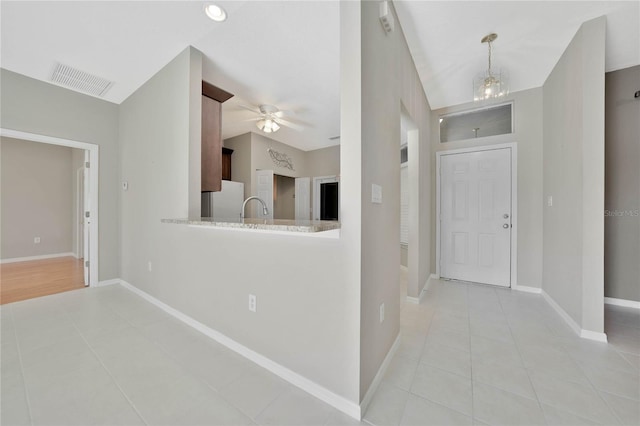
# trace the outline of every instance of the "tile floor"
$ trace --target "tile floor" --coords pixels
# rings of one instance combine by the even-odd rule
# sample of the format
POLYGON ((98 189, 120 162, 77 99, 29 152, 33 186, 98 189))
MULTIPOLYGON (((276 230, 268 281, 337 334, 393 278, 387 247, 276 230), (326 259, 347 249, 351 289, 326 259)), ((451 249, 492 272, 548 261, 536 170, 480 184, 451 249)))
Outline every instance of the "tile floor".
POLYGON ((481 286, 434 281, 421 305, 403 304, 401 320, 401 346, 360 424, 176 320, 120 286, 81 290, 1 306, 1 425, 35 424, 80 425, 96 424, 123 425, 350 425, 372 423, 376 425, 515 424, 581 425, 586 424, 640 424, 640 311, 606 306, 606 324, 611 344, 601 344, 577 338, 540 296, 481 286))
POLYGON ((359 423, 178 321, 124 288, 115 286, 79 290, 1 306, 1 424, 6 425, 267 425, 355 425, 359 423))
POLYGON ((363 420, 377 425, 447 425, 451 424, 506 425, 636 425, 640 424, 640 310, 605 305, 606 329, 610 344, 600 343, 578 338, 541 296, 493 287, 433 280, 421 305, 403 303, 401 318, 401 345, 363 420))

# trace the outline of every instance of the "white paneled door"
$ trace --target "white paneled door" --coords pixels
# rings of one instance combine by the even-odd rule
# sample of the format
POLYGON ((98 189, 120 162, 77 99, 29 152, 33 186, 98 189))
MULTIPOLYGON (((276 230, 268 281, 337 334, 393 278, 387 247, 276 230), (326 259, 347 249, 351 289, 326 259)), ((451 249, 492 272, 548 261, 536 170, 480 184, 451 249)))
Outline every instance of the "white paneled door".
POLYGON ((256 170, 256 184, 257 188, 256 190, 257 196, 263 200, 268 208, 268 215, 263 214, 262 205, 255 201, 253 201, 256 215, 253 217, 265 219, 273 219, 273 209, 274 205, 273 201, 274 193, 274 175, 273 170, 256 170))
POLYGON ((511 270, 511 172, 511 148, 442 155, 440 163, 440 237, 441 245, 440 259, 441 263, 440 276, 446 278, 510 287, 511 270))
POLYGON ((310 191, 311 183, 310 177, 295 178, 295 220, 309 220, 311 213, 310 191))

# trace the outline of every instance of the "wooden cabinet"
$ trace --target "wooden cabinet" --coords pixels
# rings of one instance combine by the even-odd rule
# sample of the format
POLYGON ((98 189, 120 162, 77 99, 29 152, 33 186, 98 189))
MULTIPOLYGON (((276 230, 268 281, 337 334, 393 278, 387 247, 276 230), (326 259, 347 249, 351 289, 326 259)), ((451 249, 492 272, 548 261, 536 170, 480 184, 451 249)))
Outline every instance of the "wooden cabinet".
MULTIPOLYGON (((201 156, 201 192, 216 192, 221 190, 221 183, 223 171, 222 150, 222 137, 221 132, 222 128, 221 115, 222 103, 231 98, 233 95, 204 81, 202 83, 202 123, 201 156)), ((230 163, 229 165, 229 176, 230 174, 230 163)))
POLYGON ((233 149, 222 147, 222 180, 232 180, 232 173, 231 169, 232 163, 232 159, 231 157, 233 153, 233 149))

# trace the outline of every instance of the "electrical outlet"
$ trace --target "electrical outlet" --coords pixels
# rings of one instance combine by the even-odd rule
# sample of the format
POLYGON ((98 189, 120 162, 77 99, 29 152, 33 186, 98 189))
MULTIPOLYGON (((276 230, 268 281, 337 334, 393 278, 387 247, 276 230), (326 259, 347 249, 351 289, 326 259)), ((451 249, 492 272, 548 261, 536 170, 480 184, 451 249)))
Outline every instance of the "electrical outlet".
POLYGON ((150 260, 148 263, 148 271, 151 272, 152 272, 152 263, 150 260))
POLYGON ((34 244, 40 244, 41 242, 41 238, 39 237, 34 237, 34 244))
POLYGON ((553 195, 552 197, 551 195, 547 197, 547 206, 549 207, 553 206, 553 195))
POLYGON ((122 189, 125 191, 129 190, 128 189, 128 181, 122 181, 122 189))
POLYGON ((249 311, 254 312, 256 312, 257 306, 257 300, 255 295, 251 294, 249 294, 249 311))
POLYGON ((385 307, 383 302, 380 306, 379 310, 380 322, 381 323, 383 323, 385 316, 385 307))

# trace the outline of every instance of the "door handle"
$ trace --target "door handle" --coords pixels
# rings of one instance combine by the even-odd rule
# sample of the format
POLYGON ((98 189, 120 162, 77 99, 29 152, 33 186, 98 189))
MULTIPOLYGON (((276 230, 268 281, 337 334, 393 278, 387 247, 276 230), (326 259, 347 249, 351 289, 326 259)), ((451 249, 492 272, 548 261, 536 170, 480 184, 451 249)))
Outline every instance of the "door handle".
POLYGON ((505 224, 507 223, 503 224, 503 228, 508 229, 509 228, 509 224, 505 224))
POLYGON ((509 218, 509 214, 504 214, 503 217, 504 219, 508 219, 509 218))

